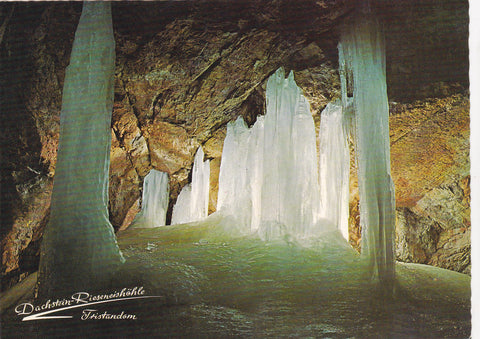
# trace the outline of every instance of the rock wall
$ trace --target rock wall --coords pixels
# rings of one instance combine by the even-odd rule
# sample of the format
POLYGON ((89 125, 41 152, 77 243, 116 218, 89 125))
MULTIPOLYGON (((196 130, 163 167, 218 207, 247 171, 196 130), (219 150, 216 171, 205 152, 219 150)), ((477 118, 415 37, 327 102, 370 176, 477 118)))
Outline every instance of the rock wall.
POLYGON ((397 258, 402 261, 424 263, 454 270, 465 273, 470 273, 470 186, 469 139, 470 133, 469 104, 467 95, 456 94, 440 99, 428 100, 405 107, 405 111, 399 113, 392 117, 391 122, 392 172, 395 179, 397 208, 397 258))
MULTIPOLYGON (((390 112, 391 164, 396 193, 397 218, 396 225, 396 256, 399 261, 428 264, 469 274, 471 269, 470 256, 470 218, 469 107, 468 96, 462 93, 435 99, 429 99, 408 104, 391 103, 390 112)), ((361 231, 359 222, 358 195, 355 165, 351 167, 350 211, 350 242, 354 248, 361 249, 361 231)), ((354 155, 352 150, 352 165, 354 155)))
MULTIPOLYGON (((280 66, 295 70, 296 81, 310 101, 317 128, 320 120, 319 113, 328 102, 339 96, 336 46, 342 20, 346 20, 353 7, 351 1, 271 1, 193 2, 113 4, 113 13, 117 57, 110 174, 110 219, 116 229, 127 227, 139 209, 143 179, 152 167, 170 175, 171 196, 167 222, 180 189, 188 182, 195 152, 199 145, 203 145, 206 155, 211 161, 211 192, 209 212, 215 211, 221 152, 227 122, 241 115, 248 124, 253 124, 258 114, 264 114, 265 80, 280 66)), ((399 260, 424 262, 468 273, 469 261, 468 102, 464 92, 466 87, 464 53, 468 23, 464 2, 459 1, 454 17, 444 29, 439 21, 432 32, 430 18, 444 14, 450 9, 440 1, 435 11, 412 12, 399 5, 377 7, 393 24, 387 26, 387 74, 391 107, 392 170, 397 190, 399 260), (459 57, 440 63, 427 57, 443 53, 438 47, 442 38, 459 51, 459 57), (421 77, 419 69, 428 62, 437 64, 443 71, 427 68, 428 87, 424 82, 405 82, 405 72, 412 78, 421 77), (423 34, 426 48, 421 49, 409 39, 419 32, 423 34), (447 219, 448 213, 458 216, 461 211, 462 218, 447 219), (458 27, 455 31, 447 30, 453 23, 458 27), (398 26, 405 22, 403 34, 398 26), (440 98, 427 100, 428 96, 440 98)), ((49 212, 49 201, 55 169, 63 79, 81 9, 80 3, 0 4, 1 45, 2 97, 6 114, 2 115, 2 193, 2 290, 27 273, 33 272, 38 264, 38 247, 49 212)), ((360 246, 357 206, 351 203, 351 244, 360 246)), ((352 179, 351 192, 355 201, 355 183, 352 179)))

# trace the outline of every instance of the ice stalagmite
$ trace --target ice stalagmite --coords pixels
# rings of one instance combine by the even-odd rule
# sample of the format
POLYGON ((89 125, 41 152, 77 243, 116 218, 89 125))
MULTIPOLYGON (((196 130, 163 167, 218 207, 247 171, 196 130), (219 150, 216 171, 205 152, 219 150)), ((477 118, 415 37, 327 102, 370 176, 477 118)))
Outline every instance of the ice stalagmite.
POLYGON ((251 214, 251 205, 250 182, 247 172, 247 156, 249 149, 250 130, 241 116, 238 119, 227 124, 227 133, 224 142, 222 153, 222 158, 219 177, 219 187, 217 203, 217 210, 222 211, 223 214, 235 216, 238 227, 246 230, 250 228, 251 214))
POLYGON ((221 214, 233 215, 246 232, 256 232, 264 239, 271 239, 287 234, 300 238, 314 234, 318 231, 319 207, 318 169, 314 121, 311 115, 308 102, 294 81, 293 71, 286 80, 284 71, 281 67, 267 82, 267 109, 264 117, 260 117, 250 130, 241 118, 234 122, 229 123, 223 149, 219 180, 218 209, 221 214))
POLYGON ((328 104, 322 112, 319 134, 319 149, 320 158, 319 162, 320 194, 320 213, 322 217, 330 221, 339 228, 344 238, 348 240, 348 214, 349 192, 349 180, 350 158, 347 135, 342 105, 340 101, 336 101, 328 104))
POLYGON ((192 172, 192 182, 184 187, 177 198, 177 201, 173 209, 171 224, 178 224, 192 222, 200 220, 208 216, 209 189, 210 179, 210 160, 203 161, 204 157, 204 153, 202 147, 200 146, 195 156, 192 172))
POLYGON ((191 182, 183 187, 177 198, 176 202, 173 208, 171 223, 172 225, 177 224, 181 224, 191 222, 192 220, 190 212, 191 208, 191 191, 192 193, 191 182))
POLYGON ((210 160, 203 161, 204 155, 203 149, 200 145, 195 156, 192 176, 191 211, 192 221, 200 220, 208 216, 209 191, 210 185, 210 160))
POLYGON ((41 295, 60 297, 66 292, 92 290, 108 282, 118 266, 124 260, 116 242, 115 234, 108 218, 108 182, 111 135, 110 127, 112 110, 115 61, 115 46, 109 2, 85 2, 75 37, 69 65, 66 71, 62 102, 59 145, 52 197, 50 218, 43 237, 39 278, 39 291, 41 295))
POLYGON ((142 198, 142 209, 133 222, 131 227, 145 227, 149 228, 163 226, 166 224, 166 216, 169 200, 169 182, 168 175, 169 174, 152 169, 144 179, 142 198))
POLYGON ((302 91, 296 84, 293 78, 293 72, 291 72, 288 79, 289 86, 294 87, 296 92, 294 97, 295 107, 292 126, 291 139, 293 157, 290 172, 285 177, 290 184, 285 194, 287 200, 284 208, 290 211, 289 225, 295 225, 291 232, 300 238, 304 237, 317 236, 320 230, 317 224, 319 217, 319 191, 318 162, 316 142, 316 134, 314 122, 307 99, 303 96, 302 91))
POLYGON ((357 158, 360 199, 360 217, 362 228, 362 255, 369 260, 372 275, 380 281, 383 287, 390 291, 393 287, 394 273, 394 251, 395 205, 394 188, 390 173, 390 151, 388 118, 389 114, 386 81, 384 41, 376 21, 368 15, 368 11, 349 25, 342 36, 339 48, 340 66, 345 65, 345 72, 341 72, 342 78, 343 99, 347 100, 347 80, 353 81, 353 106, 355 115, 356 133, 356 141, 355 150, 357 158), (345 78, 350 73, 352 78, 345 78))
POLYGON ((246 206, 250 213, 246 213, 246 216, 250 218, 249 222, 251 232, 258 232, 262 219, 262 187, 264 180, 264 175, 263 171, 264 167, 263 147, 264 143, 264 116, 258 116, 254 125, 249 131, 247 156, 246 161, 246 175, 248 175, 248 186, 246 187, 245 194, 248 194, 249 198, 246 206))
POLYGON ((263 152, 263 172, 261 199, 262 203, 260 233, 263 238, 275 237, 284 232, 299 238, 309 236, 316 233, 315 227, 318 220, 319 191, 318 184, 318 170, 315 129, 308 102, 295 82, 292 71, 286 79, 282 67, 268 79, 266 94, 266 111, 264 123, 264 141, 259 152, 263 152))

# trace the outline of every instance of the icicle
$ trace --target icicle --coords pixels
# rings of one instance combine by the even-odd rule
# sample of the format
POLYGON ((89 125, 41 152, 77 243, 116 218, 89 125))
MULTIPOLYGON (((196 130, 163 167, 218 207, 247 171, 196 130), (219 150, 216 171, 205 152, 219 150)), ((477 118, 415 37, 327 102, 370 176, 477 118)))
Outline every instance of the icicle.
POLYGON ((200 146, 195 156, 192 172, 192 183, 185 186, 182 190, 177 198, 177 201, 173 209, 171 224, 178 224, 192 222, 200 220, 208 216, 209 189, 210 177, 210 164, 209 160, 203 162, 204 154, 202 147, 200 146))
POLYGON ((349 192, 349 169, 350 161, 349 148, 344 123, 345 123, 342 105, 340 101, 336 101, 328 104, 322 112, 319 134, 320 155, 319 166, 320 175, 321 217, 330 220, 333 224, 337 226, 346 240, 348 240, 348 214, 349 192))
POLYGON ((52 197, 50 220, 45 230, 42 244, 39 283, 39 293, 48 296, 62 296, 64 292, 91 290, 108 282, 118 265, 124 261, 117 245, 114 232, 108 218, 108 184, 111 131, 110 127, 113 101, 113 92, 115 61, 115 45, 111 17, 110 2, 85 2, 75 37, 69 65, 66 71, 62 102, 59 145, 52 197))
POLYGON ((169 197, 169 182, 168 175, 169 174, 152 169, 144 179, 142 198, 142 208, 141 210, 132 223, 131 227, 145 227, 149 228, 163 226, 166 224, 166 215, 168 207, 169 197))
MULTIPOLYGON (((394 278, 394 245, 395 211, 394 188, 390 173, 390 151, 388 119, 388 103, 386 83, 384 42, 377 23, 371 18, 366 18, 363 12, 364 16, 350 25, 343 35, 339 47, 340 65, 345 64, 347 70, 353 73, 353 82, 354 108, 356 120, 356 150, 360 198, 360 208, 362 231, 362 255, 369 260, 372 275, 377 278, 387 290, 392 290, 394 278)), ((345 74, 342 81, 343 99, 347 98, 345 74)))

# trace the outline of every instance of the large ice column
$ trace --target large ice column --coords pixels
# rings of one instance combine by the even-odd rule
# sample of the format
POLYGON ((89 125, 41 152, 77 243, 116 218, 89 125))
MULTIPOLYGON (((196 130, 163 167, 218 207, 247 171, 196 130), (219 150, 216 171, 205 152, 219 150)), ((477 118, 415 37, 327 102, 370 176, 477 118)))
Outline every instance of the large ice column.
POLYGON ((114 231, 108 219, 108 183, 111 136, 111 116, 112 112, 115 59, 115 46, 109 2, 85 2, 75 37, 69 65, 66 71, 62 102, 59 145, 52 197, 50 220, 45 230, 42 244, 39 283, 39 291, 42 295, 61 297, 64 292, 91 290, 109 281, 116 268, 124 260, 116 242, 114 231))
POLYGON ((149 228, 163 226, 166 224, 166 216, 169 200, 169 179, 167 173, 152 169, 144 179, 142 198, 142 208, 132 224, 132 226, 146 227, 149 228))
MULTIPOLYGON (((352 72, 354 108, 356 123, 356 152, 358 168, 358 176, 360 196, 360 217, 362 228, 362 255, 369 260, 372 274, 389 290, 393 288, 394 272, 394 251, 395 205, 394 188, 390 173, 390 151, 388 118, 389 114, 386 81, 384 42, 376 21, 362 12, 363 16, 349 25, 342 36, 340 46, 340 65, 345 65, 346 72, 341 72, 343 78, 349 72, 352 72)), ((346 78, 341 79, 346 93, 346 78)), ((344 93, 344 100, 348 96, 344 93)))
POLYGON ((296 95, 298 90, 293 83, 285 79, 284 69, 280 69, 268 79, 266 93, 266 110, 264 126, 264 143, 262 152, 264 153, 264 179, 262 187, 262 202, 269 202, 262 205, 262 222, 264 227, 270 224, 274 226, 275 224, 284 225, 288 223, 287 218, 289 209, 286 205, 291 198, 286 195, 293 178, 289 176, 293 163, 293 146, 291 143, 291 136, 296 95))
POLYGON ((269 78, 266 92, 267 106, 264 124, 262 202, 262 225, 269 234, 271 227, 284 227, 288 233, 301 237, 314 234, 312 227, 318 220, 319 193, 318 182, 318 170, 315 129, 314 122, 309 109, 309 105, 301 90, 295 83, 292 71, 286 80, 284 72, 282 68, 269 78))
POLYGON ((349 179, 350 159, 347 132, 346 119, 345 121, 341 100, 329 103, 321 113, 321 120, 319 134, 319 162, 320 184, 320 211, 321 217, 329 220, 338 227, 345 239, 348 239, 348 215, 349 193, 349 179))
POLYGON ((237 224, 247 232, 257 232, 263 238, 267 240, 286 233, 300 238, 315 234, 319 212, 318 164, 316 146, 316 139, 314 122, 310 112, 309 105, 294 81, 293 71, 286 80, 283 69, 279 69, 267 82, 267 110, 265 116, 259 116, 253 127, 248 129, 242 118, 228 124, 223 148, 219 182, 218 209, 221 213, 235 216, 237 224))
POLYGON ((250 181, 247 172, 247 155, 249 151, 249 145, 250 131, 241 116, 236 120, 228 123, 227 127, 227 131, 223 147, 219 178, 219 187, 217 203, 217 210, 226 215, 232 215, 236 216, 237 227, 246 230, 250 227, 251 213, 250 181))
POLYGON ((202 147, 200 146, 195 156, 192 172, 192 183, 185 185, 177 198, 177 201, 173 209, 171 224, 178 224, 192 222, 200 220, 208 216, 208 212, 210 173, 210 160, 203 161, 204 157, 204 153, 202 147))
POLYGON ((247 233, 258 229, 261 221, 261 190, 263 178, 263 146, 264 120, 264 116, 258 116, 255 124, 249 129, 241 116, 236 120, 228 123, 226 136, 224 141, 219 179, 219 187, 217 205, 217 210, 226 215, 234 216, 237 228, 247 233))
POLYGON ((287 203, 285 208, 291 209, 290 223, 294 226, 296 220, 295 233, 302 237, 316 236, 320 230, 317 224, 319 217, 319 176, 315 126, 313 118, 310 111, 310 105, 302 93, 293 80, 293 72, 291 72, 289 78, 298 90, 295 100, 296 102, 292 127, 292 139, 293 165, 287 178, 295 178, 289 182, 292 185, 286 193, 287 203))

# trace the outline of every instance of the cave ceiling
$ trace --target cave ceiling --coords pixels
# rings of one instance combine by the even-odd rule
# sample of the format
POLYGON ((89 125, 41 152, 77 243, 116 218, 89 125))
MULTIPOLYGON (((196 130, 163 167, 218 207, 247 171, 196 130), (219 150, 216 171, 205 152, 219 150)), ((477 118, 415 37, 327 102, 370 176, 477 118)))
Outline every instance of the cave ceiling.
MULTIPOLYGON (((256 1, 252 0, 214 1, 190 1, 114 2, 112 9, 114 27, 117 39, 127 39, 141 45, 145 44, 175 21, 191 22, 191 30, 195 32, 221 31, 227 33, 244 34, 253 30, 264 30, 278 34, 278 39, 306 45, 312 42, 318 45, 334 67, 337 60, 336 44, 342 26, 355 11, 355 1, 349 0, 316 1, 274 0, 256 1)), ((372 1, 374 9, 383 24, 386 39, 387 57, 387 77, 390 99, 403 100, 428 96, 434 89, 429 88, 433 83, 444 82, 468 86, 468 1, 462 0, 403 0, 399 1, 372 1)), ((12 6, 16 7, 12 16, 23 23, 25 30, 34 30, 46 15, 45 10, 53 11, 56 18, 51 20, 54 25, 60 26, 56 34, 64 33, 67 38, 59 39, 65 43, 64 50, 69 51, 75 27, 81 11, 81 3, 25 3, 5 4, 1 5, 0 19, 5 20, 12 6)), ((283 65, 289 68, 308 68, 312 64, 293 61, 291 65, 283 65)), ((199 38, 198 45, 204 42, 199 38)))
MULTIPOLYGON (((232 33, 243 33, 253 30, 265 30, 279 34, 279 39, 308 45, 313 42, 321 47, 322 51, 336 68, 338 37, 344 23, 348 21, 355 11, 355 1, 349 0, 319 1, 297 1, 293 0, 253 1, 238 0, 234 1, 167 1, 155 2, 113 3, 113 15, 115 28, 119 35, 141 37, 147 40, 175 20, 191 20, 193 30, 200 31, 219 30, 232 33)), ((441 82, 468 86, 468 2, 461 0, 423 0, 419 1, 404 0, 400 1, 372 1, 372 6, 379 17, 385 32, 389 97, 393 100, 410 100, 439 94, 439 89, 431 88, 433 84, 441 82)), ((283 65, 298 70, 314 66, 306 60, 292 60, 290 65, 283 65)))

